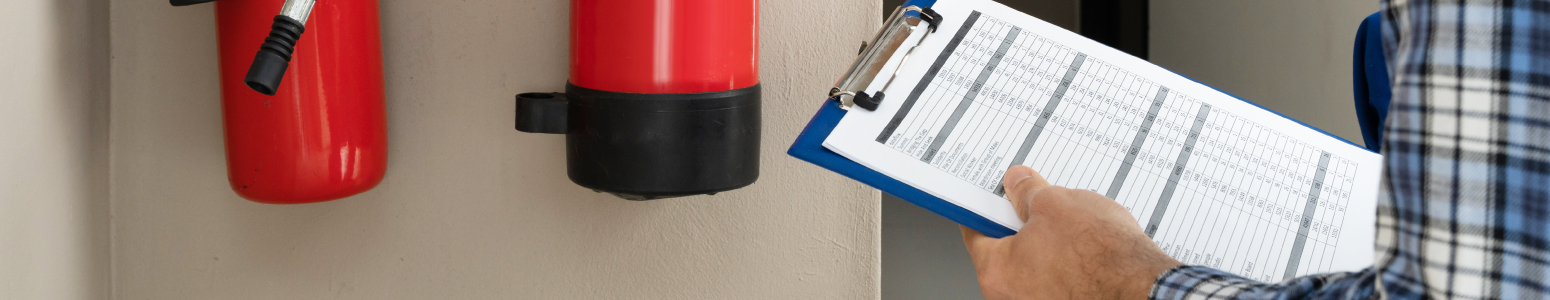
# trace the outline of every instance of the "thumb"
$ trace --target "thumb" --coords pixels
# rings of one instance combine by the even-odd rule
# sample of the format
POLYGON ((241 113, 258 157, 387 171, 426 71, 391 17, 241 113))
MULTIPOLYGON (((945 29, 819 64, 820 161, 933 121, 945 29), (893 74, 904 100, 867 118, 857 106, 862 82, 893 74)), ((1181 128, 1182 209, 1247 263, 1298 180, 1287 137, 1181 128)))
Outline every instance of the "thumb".
POLYGON ((1029 213, 1028 209, 1031 199, 1036 191, 1050 185, 1041 175, 1034 171, 1029 167, 1020 165, 1016 165, 1008 169, 1005 174, 1003 180, 1003 188, 1005 189, 1007 198, 1011 203, 1020 220, 1027 222, 1029 219, 1029 213))

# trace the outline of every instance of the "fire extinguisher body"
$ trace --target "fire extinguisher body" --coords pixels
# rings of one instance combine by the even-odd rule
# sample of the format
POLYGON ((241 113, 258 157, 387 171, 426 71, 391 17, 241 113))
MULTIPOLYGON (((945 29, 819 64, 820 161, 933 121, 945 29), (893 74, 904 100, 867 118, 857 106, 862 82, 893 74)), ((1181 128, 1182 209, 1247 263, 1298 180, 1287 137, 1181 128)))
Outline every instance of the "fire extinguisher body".
POLYGON ((571 75, 564 94, 519 94, 519 131, 567 134, 568 177, 578 185, 635 201, 723 192, 752 184, 758 177, 761 116, 758 71, 758 0, 573 0, 571 18, 571 75))
POLYGON ((216 2, 223 114, 229 184, 238 195, 255 202, 285 204, 319 202, 351 196, 373 188, 382 180, 386 168, 387 146, 379 20, 377 0, 319 1, 306 22, 306 32, 297 43, 282 83, 274 96, 261 95, 244 84, 244 76, 274 22, 274 14, 285 0, 228 0, 216 2))
POLYGON ((572 0, 571 58, 571 83, 581 87, 615 92, 657 94, 718 92, 745 88, 758 84, 758 2, 751 0, 572 0))

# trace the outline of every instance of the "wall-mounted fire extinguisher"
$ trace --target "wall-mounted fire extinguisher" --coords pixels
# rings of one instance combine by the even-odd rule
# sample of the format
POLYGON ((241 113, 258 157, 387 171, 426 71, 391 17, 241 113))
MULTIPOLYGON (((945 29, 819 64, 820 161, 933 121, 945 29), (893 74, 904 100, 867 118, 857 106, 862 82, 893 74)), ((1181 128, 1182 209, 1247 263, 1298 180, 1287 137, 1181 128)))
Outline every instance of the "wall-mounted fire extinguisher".
MULTIPOLYGON (((387 148, 379 19, 377 0, 223 0, 216 3, 223 114, 229 184, 238 195, 255 202, 286 204, 327 201, 357 194, 377 186, 386 171, 387 148)), ((216 0, 170 0, 173 6, 197 4, 216 0)))
POLYGON ((565 93, 530 93, 518 95, 517 129, 526 132, 566 134, 569 178, 580 186, 634 200, 642 200, 715 193, 751 185, 758 177, 760 134, 760 90, 758 76, 758 0, 571 0, 570 76, 565 93))

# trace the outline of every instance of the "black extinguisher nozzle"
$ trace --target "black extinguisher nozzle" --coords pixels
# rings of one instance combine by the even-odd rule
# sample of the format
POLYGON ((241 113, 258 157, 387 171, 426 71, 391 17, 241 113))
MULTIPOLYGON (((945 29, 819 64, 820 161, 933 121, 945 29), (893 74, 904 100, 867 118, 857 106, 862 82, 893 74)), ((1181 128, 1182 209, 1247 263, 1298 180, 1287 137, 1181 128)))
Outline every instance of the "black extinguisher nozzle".
POLYGON ((173 6, 185 6, 206 3, 216 1, 214 0, 170 0, 170 4, 173 6))
POLYGON ((258 51, 244 81, 247 86, 260 93, 267 95, 275 95, 278 90, 295 48, 296 43, 304 31, 303 23, 282 14, 274 18, 275 22, 270 33, 258 51))

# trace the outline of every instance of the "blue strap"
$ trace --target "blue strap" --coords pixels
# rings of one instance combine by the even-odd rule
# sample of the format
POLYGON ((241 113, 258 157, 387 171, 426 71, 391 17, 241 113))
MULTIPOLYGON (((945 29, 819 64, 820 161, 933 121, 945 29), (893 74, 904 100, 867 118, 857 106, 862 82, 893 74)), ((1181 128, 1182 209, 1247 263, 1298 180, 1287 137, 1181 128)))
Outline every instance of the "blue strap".
POLYGON ((1389 73, 1382 45, 1381 17, 1377 12, 1364 19, 1359 28, 1355 41, 1353 85, 1356 111, 1366 148, 1376 152, 1380 150, 1384 122, 1392 96, 1389 73))

